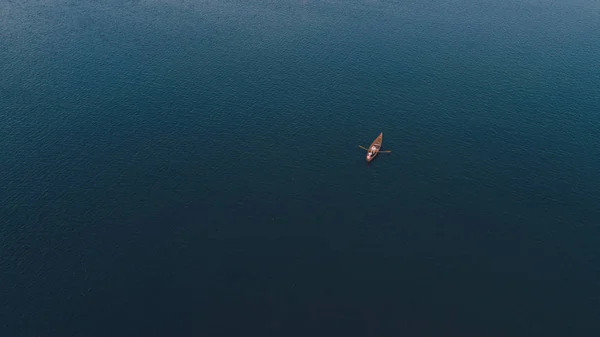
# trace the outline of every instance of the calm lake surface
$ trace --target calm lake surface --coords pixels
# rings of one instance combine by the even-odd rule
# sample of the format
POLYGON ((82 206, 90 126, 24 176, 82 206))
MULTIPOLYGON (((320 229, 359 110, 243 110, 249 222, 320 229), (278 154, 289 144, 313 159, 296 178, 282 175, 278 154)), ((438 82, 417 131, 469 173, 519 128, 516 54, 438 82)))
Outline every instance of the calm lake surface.
POLYGON ((600 4, 594 0, 452 1, 176 0, 25 0, 0 2, 0 335, 10 337, 65 336, 373 336, 456 336, 467 337, 600 336, 600 4), (363 149, 382 131, 384 149, 393 150, 367 165, 363 149))

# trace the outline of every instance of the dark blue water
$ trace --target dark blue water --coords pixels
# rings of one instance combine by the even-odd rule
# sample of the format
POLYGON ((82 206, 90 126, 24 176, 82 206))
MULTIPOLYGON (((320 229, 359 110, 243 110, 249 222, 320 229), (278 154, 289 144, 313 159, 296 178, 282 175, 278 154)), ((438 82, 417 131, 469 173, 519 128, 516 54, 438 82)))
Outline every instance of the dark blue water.
POLYGON ((0 336, 599 336, 600 332, 600 7, 596 1, 457 1, 165 0, 125 1, 0 1, 0 336), (367 165, 359 145, 368 145, 382 131, 384 147, 393 151, 367 165))

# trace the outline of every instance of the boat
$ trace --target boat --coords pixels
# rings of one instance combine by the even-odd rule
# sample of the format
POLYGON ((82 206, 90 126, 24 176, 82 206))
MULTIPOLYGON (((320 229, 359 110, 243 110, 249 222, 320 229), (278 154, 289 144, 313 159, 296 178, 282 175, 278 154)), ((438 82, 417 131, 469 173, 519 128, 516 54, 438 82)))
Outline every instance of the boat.
POLYGON ((367 162, 371 162, 377 155, 377 154, 381 152, 384 153, 388 153, 392 151, 383 151, 381 150, 382 144, 382 131, 379 136, 373 141, 369 148, 367 148, 360 146, 359 147, 367 151, 366 160, 367 162))

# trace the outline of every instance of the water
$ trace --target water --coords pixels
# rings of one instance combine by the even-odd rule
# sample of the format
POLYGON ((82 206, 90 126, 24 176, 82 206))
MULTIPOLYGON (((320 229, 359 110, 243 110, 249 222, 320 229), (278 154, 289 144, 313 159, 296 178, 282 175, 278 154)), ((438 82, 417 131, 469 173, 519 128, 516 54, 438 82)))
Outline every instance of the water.
POLYGON ((2 336, 234 336, 245 335, 276 336, 598 336, 600 308, 600 172, 600 123, 597 116, 600 106, 600 7, 595 1, 449 2, 343 1, 86 1, 0 2, 0 268, 0 328, 2 336), (368 166, 358 145, 368 146, 380 131, 390 155, 381 155, 368 166))

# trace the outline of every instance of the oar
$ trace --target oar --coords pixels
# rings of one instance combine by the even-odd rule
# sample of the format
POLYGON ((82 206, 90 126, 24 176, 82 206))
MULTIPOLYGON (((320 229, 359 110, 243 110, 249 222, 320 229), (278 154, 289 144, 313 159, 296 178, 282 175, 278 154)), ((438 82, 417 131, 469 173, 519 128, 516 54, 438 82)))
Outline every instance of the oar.
MULTIPOLYGON (((391 150, 381 151, 381 150, 378 152, 383 153, 390 153, 392 152, 391 150)), ((364 147, 359 145, 360 148, 368 151, 370 150, 364 147)))

